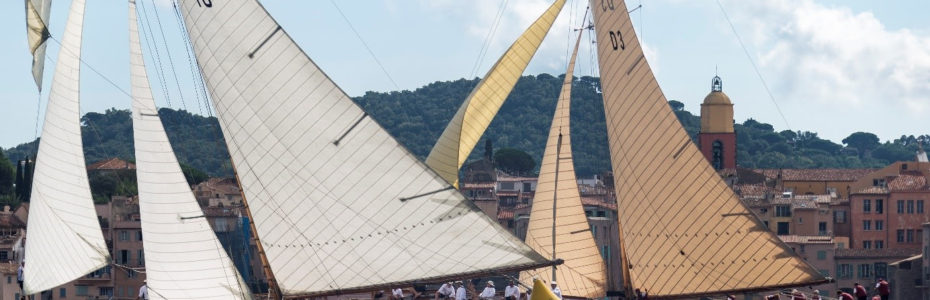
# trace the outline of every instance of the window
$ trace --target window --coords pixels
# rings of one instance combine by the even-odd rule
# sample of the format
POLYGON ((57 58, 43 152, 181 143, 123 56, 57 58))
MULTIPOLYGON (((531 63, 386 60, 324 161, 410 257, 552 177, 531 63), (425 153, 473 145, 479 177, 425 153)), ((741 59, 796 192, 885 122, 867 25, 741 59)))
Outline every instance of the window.
POLYGON ((513 182, 500 182, 501 190, 514 190, 515 187, 513 182))
POLYGON ((883 230, 883 220, 875 220, 875 223, 874 230, 878 231, 883 230))
POLYGON ((526 182, 524 183, 523 184, 523 192, 528 192, 532 191, 532 184, 527 182, 526 182))
POLYGON ((799 217, 798 220, 798 222, 799 224, 803 224, 803 218, 799 217))
POLYGON ((719 140, 715 140, 712 144, 712 165, 715 170, 719 170, 723 169, 723 145, 719 140))
POLYGON ((78 296, 89 296, 88 293, 88 287, 86 286, 75 286, 75 295, 78 296))
POLYGON ((122 241, 128 241, 129 239, 129 233, 126 231, 120 231, 119 234, 119 240, 122 241))
POLYGON ((906 232, 906 242, 909 243, 913 243, 914 241, 914 230, 912 229, 907 229, 906 232))
POLYGON ((596 216, 599 217, 604 217, 606 216, 606 212, 601 210, 597 210, 599 211, 596 211, 596 216))
POLYGON ((874 273, 875 277, 880 277, 884 278, 887 277, 887 263, 875 263, 874 266, 874 273))
POLYGON ((775 216, 778 217, 790 217, 791 215, 790 206, 788 205, 776 205, 775 210, 776 208, 775 216))
POLYGON ((128 264, 130 259, 130 254, 128 250, 120 250, 119 260, 120 264, 128 264))
POLYGON ((871 278, 872 276, 872 265, 870 264, 859 264, 858 269, 858 278, 871 278))
POLYGON ((59 297, 61 298, 65 298, 67 297, 66 288, 60 288, 59 293, 59 297))
POLYGON ((9 255, 8 251, 0 251, 0 261, 8 261, 9 259, 9 255))
POLYGON ((871 249, 872 243, 872 241, 868 240, 862 242, 862 248, 865 249, 871 249))
POLYGON ((770 230, 769 223, 767 220, 765 221, 763 221, 763 223, 765 227, 766 228, 770 230))
POLYGON ((914 212, 914 200, 907 200, 907 213, 909 214, 913 214, 914 212))
POLYGON ((917 200, 917 213, 923 213, 924 211, 924 200, 917 200))
POLYGON ((143 239, 142 235, 142 231, 140 230, 141 231, 137 231, 136 234, 137 239, 135 240, 139 241, 142 241, 143 239))
POLYGON ((820 260, 825 260, 826 258, 826 251, 822 250, 818 250, 820 251, 817 251, 817 259, 820 260))
POLYGON ((834 223, 841 224, 847 223, 846 222, 846 211, 840 210, 836 210, 838 211, 834 211, 834 223))
POLYGON ((904 230, 897 230, 896 235, 897 233, 897 241, 898 243, 902 243, 905 242, 905 235, 904 230))
POLYGON ((138 250, 138 253, 137 257, 138 263, 136 263, 140 266, 144 266, 145 264, 144 255, 144 251, 142 250, 138 250))
POLYGON ((848 279, 852 278, 853 274, 852 267, 850 264, 841 264, 837 265, 837 271, 836 273, 838 278, 848 279))
POLYGON ((113 287, 99 287, 98 290, 100 296, 113 296, 113 287))
POLYGON ((818 229, 819 235, 827 235, 827 223, 825 222, 819 222, 818 225, 818 229))
POLYGON ((863 212, 866 213, 870 213, 871 209, 871 200, 869 199, 864 199, 863 202, 863 212))
POLYGON ((592 217, 593 214, 592 211, 590 211, 586 210, 585 213, 586 217, 592 217))
POLYGON ((863 220, 863 229, 864 231, 868 231, 871 230, 871 220, 863 220))
POLYGON ((874 243, 874 248, 877 249, 883 249, 884 247, 884 241, 882 240, 875 240, 874 243))
POLYGON ((897 212, 898 214, 902 214, 905 212, 904 207, 904 200, 897 200, 897 212))
POLYGON ((597 227, 592 225, 591 228, 592 236, 596 236, 597 232, 597 227))
POLYGON ((778 222, 777 225, 777 232, 775 232, 779 235, 788 235, 789 233, 789 223, 787 222, 778 222))
POLYGON ((884 207, 883 203, 883 199, 875 199, 875 213, 878 214, 883 214, 884 207))
POLYGON ((137 271, 136 271, 132 269, 127 269, 126 271, 128 279, 129 278, 136 278, 138 275, 137 271))

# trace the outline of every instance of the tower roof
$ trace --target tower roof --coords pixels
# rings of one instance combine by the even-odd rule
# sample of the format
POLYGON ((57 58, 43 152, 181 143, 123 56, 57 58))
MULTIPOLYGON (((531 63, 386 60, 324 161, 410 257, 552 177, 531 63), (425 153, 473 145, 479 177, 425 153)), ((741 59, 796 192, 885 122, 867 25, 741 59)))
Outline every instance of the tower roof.
POLYGON ((719 76, 715 76, 712 80, 712 90, 705 98, 703 104, 706 105, 713 105, 717 104, 732 105, 732 104, 729 98, 726 94, 722 92, 722 81, 719 76))

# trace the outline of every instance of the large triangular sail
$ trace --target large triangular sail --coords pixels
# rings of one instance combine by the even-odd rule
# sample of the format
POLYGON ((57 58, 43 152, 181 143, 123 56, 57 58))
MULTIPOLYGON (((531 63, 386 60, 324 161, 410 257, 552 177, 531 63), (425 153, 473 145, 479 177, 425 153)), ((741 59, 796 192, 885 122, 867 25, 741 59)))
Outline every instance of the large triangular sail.
POLYGON ((457 186, 459 170, 479 140, 510 93, 548 32, 566 2, 565 0, 556 0, 514 43, 501 57, 472 91, 457 111, 437 141, 427 158, 426 163, 448 182, 457 186))
POLYGON ((823 275, 794 254, 750 212, 705 160, 672 112, 648 64, 634 30, 624 0, 592 0, 590 6, 594 12, 600 70, 610 150, 616 189, 624 279, 626 289, 638 288, 648 290, 649 295, 657 297, 706 295, 807 285, 826 282, 823 275))
MULTIPOLYGON (((540 167, 538 182, 532 205, 525 241, 530 247, 545 256, 552 257, 556 256, 565 262, 556 269, 556 277, 563 295, 594 299, 604 296, 607 282, 605 264, 592 235, 577 186, 571 149, 570 118, 571 86, 573 82, 573 70, 583 30, 580 30, 565 76, 540 167), (553 216, 553 200, 555 200, 555 216, 553 216)), ((541 268, 520 273, 520 281, 530 285, 534 278, 552 278, 552 268, 541 268)))
POLYGON ((280 290, 287 296, 321 295, 399 286, 404 284, 511 272, 551 264, 548 260, 532 250, 481 212, 438 175, 405 149, 346 95, 294 42, 256 0, 217 1, 180 0, 181 10, 197 60, 215 105, 219 121, 253 218, 257 233, 280 290))
POLYGON ((25 252, 28 262, 24 274, 24 288, 27 295, 50 289, 85 275, 108 264, 109 256, 91 196, 83 152, 80 121, 79 85, 81 46, 85 0, 73 0, 67 21, 53 78, 36 162, 27 228, 28 240, 25 252))
POLYGON ((28 43, 30 52, 33 56, 32 65, 32 73, 38 89, 41 90, 44 71, 44 66, 47 40, 50 36, 48 27, 51 8, 51 0, 25 0, 25 5, 28 43))
POLYGON ((133 0, 129 4, 129 18, 133 130, 142 232, 145 238, 144 245, 147 284, 151 299, 251 299, 251 294, 216 236, 198 204, 181 170, 157 111, 146 73, 137 25, 136 4, 133 0))

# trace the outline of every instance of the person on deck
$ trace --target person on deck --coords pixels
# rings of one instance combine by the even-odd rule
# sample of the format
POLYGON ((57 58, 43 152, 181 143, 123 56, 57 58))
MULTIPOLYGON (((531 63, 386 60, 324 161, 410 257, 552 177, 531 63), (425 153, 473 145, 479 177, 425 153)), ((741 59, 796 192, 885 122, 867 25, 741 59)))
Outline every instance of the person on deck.
POLYGON ((448 283, 443 283, 442 285, 437 291, 435 295, 434 299, 438 300, 439 299, 453 298, 455 293, 455 289, 452 282, 446 282, 448 283))
POLYGON ((850 294, 839 290, 836 292, 838 300, 855 300, 855 298, 850 294))
POLYGON ((890 299, 890 287, 888 282, 883 278, 879 278, 879 280, 876 284, 876 286, 875 286, 878 291, 878 295, 880 296, 881 300, 886 300, 890 299))
POLYGON ((510 282, 509 280, 509 285, 505 287, 505 291, 504 294, 505 300, 518 300, 520 296, 520 292, 519 288, 515 285, 513 280, 511 280, 510 282))
POLYGON ((404 293, 402 288, 396 288, 392 289, 392 299, 396 300, 400 300, 404 299, 404 293))
POLYGON ((466 291, 466 290, 462 281, 456 281, 455 283, 456 289, 455 296, 455 300, 467 300, 466 291))
POLYGON ((791 292, 791 300, 806 300, 806 296, 801 292, 796 289, 793 289, 791 292))
POLYGON ((648 290, 646 290, 644 291, 637 288, 637 289, 634 290, 636 300, 648 300, 648 290))
POLYGON ((777 294, 775 294, 767 296, 763 299, 768 300, 779 300, 780 298, 781 297, 777 294))
POLYGON ((484 289, 479 295, 479 299, 494 299, 496 292, 493 281, 487 281, 486 287, 484 289))
POLYGON ((862 285, 858 283, 854 283, 854 295, 857 299, 858 300, 867 300, 868 294, 866 290, 862 285))
POLYGON ((814 290, 811 296, 811 300, 822 300, 822 298, 819 290, 814 290))
POLYGON ((551 286, 551 290, 560 300, 564 300, 563 299, 561 291, 557 285, 556 281, 553 280, 550 284, 551 286))
POLYGON ((136 299, 139 300, 149 300, 149 295, 147 287, 147 280, 143 280, 143 284, 139 289, 139 291, 138 295, 136 299))

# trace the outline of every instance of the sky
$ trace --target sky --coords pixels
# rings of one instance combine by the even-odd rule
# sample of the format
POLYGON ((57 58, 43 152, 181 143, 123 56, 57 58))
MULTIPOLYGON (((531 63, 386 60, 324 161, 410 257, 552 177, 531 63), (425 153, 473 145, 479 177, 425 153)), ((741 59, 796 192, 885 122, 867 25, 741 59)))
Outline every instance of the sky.
MULTIPOLYGON (((667 98, 683 102, 688 110, 697 114, 715 73, 723 79, 723 89, 733 101, 737 123, 750 118, 773 125, 776 130, 809 130, 838 143, 854 131, 874 132, 883 141, 906 135, 930 134, 930 17, 930 1, 810 0, 718 0, 667 0, 628 0, 631 15, 651 66, 667 98)), ((469 0, 298 1, 261 0, 270 13, 324 71, 352 97, 372 91, 412 90, 432 82, 481 77, 516 38, 553 0, 469 0)), ((33 139, 41 129, 47 95, 59 49, 55 41, 49 41, 44 90, 39 95, 31 75, 31 59, 26 46, 23 1, 0 1, 0 147, 7 148, 33 139)), ((124 1, 89 0, 86 6, 81 90, 82 112, 102 112, 109 108, 128 109, 131 101, 123 91, 129 91, 127 8, 124 1)), ((143 31, 151 45, 143 45, 157 105, 209 115, 209 107, 198 89, 171 0, 139 0, 143 31)), ((564 73, 572 36, 586 12, 587 1, 570 0, 524 75, 564 73)), ((585 35, 575 76, 597 75, 596 54, 589 33, 585 35)), ((50 33, 60 40, 70 1, 53 0, 50 33)))

